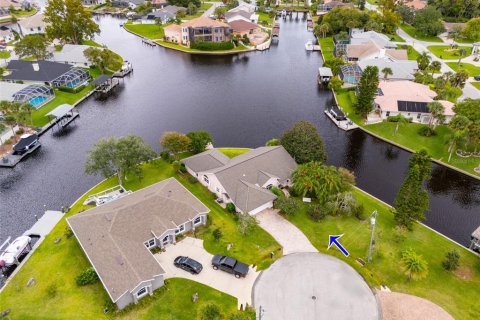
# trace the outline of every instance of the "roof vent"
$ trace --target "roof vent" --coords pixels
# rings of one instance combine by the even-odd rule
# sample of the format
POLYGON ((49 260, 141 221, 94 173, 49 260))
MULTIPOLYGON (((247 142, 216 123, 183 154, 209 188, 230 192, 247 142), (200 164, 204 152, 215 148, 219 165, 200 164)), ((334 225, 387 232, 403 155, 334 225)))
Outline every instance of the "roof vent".
POLYGON ((37 63, 32 63, 33 70, 35 71, 39 71, 39 64, 37 63))

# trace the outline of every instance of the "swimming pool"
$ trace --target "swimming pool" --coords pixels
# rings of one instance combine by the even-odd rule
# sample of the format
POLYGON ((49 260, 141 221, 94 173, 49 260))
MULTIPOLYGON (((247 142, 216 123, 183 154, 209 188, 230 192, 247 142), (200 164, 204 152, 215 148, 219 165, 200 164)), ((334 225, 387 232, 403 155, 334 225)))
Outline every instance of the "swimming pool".
POLYGON ((38 108, 48 100, 48 98, 43 96, 38 96, 29 100, 28 102, 36 109, 38 108))

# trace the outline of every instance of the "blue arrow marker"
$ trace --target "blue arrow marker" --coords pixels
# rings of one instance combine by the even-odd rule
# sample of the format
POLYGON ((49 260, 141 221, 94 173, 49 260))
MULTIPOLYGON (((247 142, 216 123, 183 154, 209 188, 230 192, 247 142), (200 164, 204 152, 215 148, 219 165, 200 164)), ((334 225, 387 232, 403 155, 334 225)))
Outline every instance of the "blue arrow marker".
POLYGON ((329 244, 327 248, 327 251, 334 243, 338 248, 344 255, 348 257, 349 256, 349 252, 338 242, 338 239, 343 236, 343 234, 341 235, 329 235, 329 244))

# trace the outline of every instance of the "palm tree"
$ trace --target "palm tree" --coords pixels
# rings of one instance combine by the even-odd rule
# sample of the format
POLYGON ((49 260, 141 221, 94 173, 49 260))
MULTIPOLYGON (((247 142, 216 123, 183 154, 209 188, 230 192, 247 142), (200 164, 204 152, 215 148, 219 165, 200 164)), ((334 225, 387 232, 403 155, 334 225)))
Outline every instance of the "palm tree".
POLYGON ((404 116, 401 113, 397 115, 397 121, 394 133, 394 135, 396 135, 399 129, 400 125, 402 125, 409 122, 409 119, 404 116))
POLYGON ((458 61, 458 65, 460 65, 461 61, 461 60, 466 54, 466 50, 462 48, 462 49, 459 50, 459 52, 460 56, 458 61))
POLYGON ((430 63, 430 69, 432 72, 432 78, 435 72, 439 72, 441 69, 441 62, 435 60, 430 63))
POLYGON ((431 58, 427 52, 423 52, 420 56, 417 57, 417 61, 420 70, 425 70, 428 66, 430 62, 431 58))
POLYGON ((321 171, 320 173, 321 164, 317 162, 310 162, 305 164, 299 165, 296 170, 292 172, 293 188, 297 193, 303 197, 307 195, 314 195, 319 193, 320 189, 320 181, 321 171))
POLYGON ((428 274, 428 264, 423 258, 423 257, 417 254, 412 250, 406 250, 402 252, 402 257, 400 261, 400 266, 403 271, 407 276, 409 283, 413 279, 415 280, 425 278, 428 274))
POLYGON ((470 120, 464 116, 456 115, 449 124, 449 126, 454 132, 449 136, 448 140, 449 146, 448 150, 449 154, 448 162, 450 162, 452 154, 456 149, 457 145, 463 142, 467 134, 467 129, 470 124, 470 120))
POLYGON ((15 125, 22 124, 26 124, 30 118, 31 123, 31 108, 30 104, 17 102, 10 102, 5 100, 0 102, 0 111, 2 111, 5 117, 5 121, 11 128, 13 133, 15 134, 14 129, 15 125))
POLYGON ((331 28, 329 24, 327 23, 323 23, 321 24, 319 29, 322 34, 322 37, 325 38, 327 33, 329 33, 331 30, 331 28))
POLYGON ((428 109, 431 114, 431 115, 428 126, 432 129, 434 129, 436 124, 439 122, 443 121, 445 118, 445 114, 444 116, 445 109, 443 105, 439 102, 437 101, 433 101, 435 102, 432 102, 427 105, 428 109))
POLYGON ((387 80, 389 75, 390 76, 393 75, 393 72, 391 68, 387 67, 386 67, 381 70, 381 71, 384 75, 384 80, 387 80))

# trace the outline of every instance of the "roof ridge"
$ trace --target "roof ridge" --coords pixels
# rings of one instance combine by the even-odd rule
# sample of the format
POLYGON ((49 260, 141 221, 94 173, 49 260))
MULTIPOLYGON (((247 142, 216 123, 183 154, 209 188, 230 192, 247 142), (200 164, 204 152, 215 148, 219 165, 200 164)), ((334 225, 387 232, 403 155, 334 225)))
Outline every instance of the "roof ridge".
POLYGON ((229 164, 231 161, 223 166, 224 167, 216 168, 218 169, 212 171, 212 173, 216 173, 215 174, 223 171, 229 168, 231 168, 250 160, 255 158, 261 155, 263 155, 279 148, 283 146, 273 146, 271 147, 259 147, 248 152, 244 154, 236 156, 237 157, 232 158, 232 160, 233 160, 238 157, 243 155, 247 155, 248 153, 252 152, 261 148, 266 148, 266 151, 258 154, 250 158, 245 159, 239 162, 229 165, 229 164))
MULTIPOLYGON (((110 232, 109 231, 108 236, 111 238, 112 242, 117 249, 121 254, 123 260, 129 267, 133 272, 137 279, 140 281, 142 280, 141 278, 134 267, 130 264, 129 260, 128 260, 118 244, 110 232)), ((147 250, 148 250, 146 247, 144 248, 147 250)), ((142 244, 143 246, 143 243, 142 244)))

